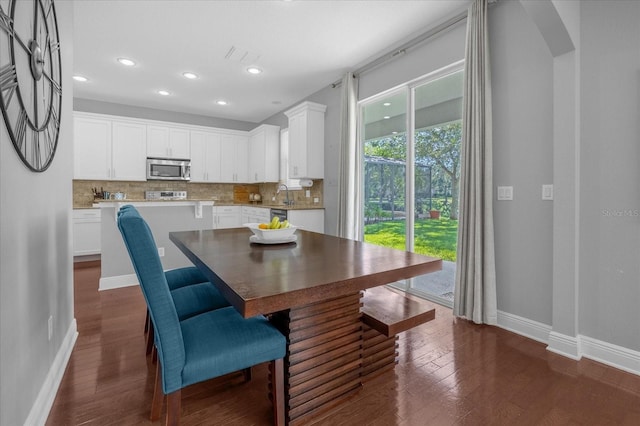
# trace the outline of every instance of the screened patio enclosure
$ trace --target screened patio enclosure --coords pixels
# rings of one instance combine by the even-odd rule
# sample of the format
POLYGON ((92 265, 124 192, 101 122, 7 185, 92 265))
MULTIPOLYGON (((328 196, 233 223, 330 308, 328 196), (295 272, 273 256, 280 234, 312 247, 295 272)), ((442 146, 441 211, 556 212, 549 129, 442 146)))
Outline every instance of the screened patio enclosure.
MULTIPOLYGON (((369 155, 364 155, 364 182, 365 224, 376 223, 384 220, 399 219, 405 219, 406 165, 404 161, 369 155)), ((415 211, 416 217, 420 219, 428 217, 433 207, 432 170, 431 166, 415 163, 415 195, 416 207, 415 211)))

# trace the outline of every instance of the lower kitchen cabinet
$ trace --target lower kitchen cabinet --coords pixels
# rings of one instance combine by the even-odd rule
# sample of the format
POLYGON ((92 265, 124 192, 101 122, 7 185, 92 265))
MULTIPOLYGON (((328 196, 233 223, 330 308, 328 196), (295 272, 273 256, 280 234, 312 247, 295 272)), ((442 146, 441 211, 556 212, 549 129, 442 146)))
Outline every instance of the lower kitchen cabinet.
POLYGON ((307 210, 289 210, 287 217, 290 223, 303 229, 309 231, 321 233, 324 233, 324 209, 309 209, 307 210))
POLYGON ((73 256, 95 255, 101 253, 101 209, 73 209, 73 256))
POLYGON ((242 206, 242 223, 269 223, 271 219, 270 218, 270 208, 260 207, 254 207, 242 206))
POLYGON ((213 206, 213 229, 223 229, 241 227, 242 225, 242 221, 241 206, 213 206))

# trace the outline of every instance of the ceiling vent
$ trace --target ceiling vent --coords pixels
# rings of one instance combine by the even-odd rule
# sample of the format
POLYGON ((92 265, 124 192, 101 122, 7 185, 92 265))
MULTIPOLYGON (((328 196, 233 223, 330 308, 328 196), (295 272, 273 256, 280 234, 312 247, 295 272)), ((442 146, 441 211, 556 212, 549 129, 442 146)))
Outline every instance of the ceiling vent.
POLYGON ((229 60, 234 62, 238 62, 245 65, 251 65, 256 64, 260 57, 260 55, 256 53, 250 52, 243 48, 235 46, 231 46, 224 57, 225 60, 229 60))

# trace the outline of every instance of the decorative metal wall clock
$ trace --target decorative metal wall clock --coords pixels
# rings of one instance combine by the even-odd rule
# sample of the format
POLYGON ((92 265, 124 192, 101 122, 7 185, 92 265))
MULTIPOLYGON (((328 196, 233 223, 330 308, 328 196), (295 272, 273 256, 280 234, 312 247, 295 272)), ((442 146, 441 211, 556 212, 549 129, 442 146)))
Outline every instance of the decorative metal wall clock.
POLYGON ((16 151, 26 166, 33 171, 42 172, 49 167, 54 157, 58 142, 62 96, 60 42, 55 9, 53 0, 0 0, 0 106, 8 132, 16 151))

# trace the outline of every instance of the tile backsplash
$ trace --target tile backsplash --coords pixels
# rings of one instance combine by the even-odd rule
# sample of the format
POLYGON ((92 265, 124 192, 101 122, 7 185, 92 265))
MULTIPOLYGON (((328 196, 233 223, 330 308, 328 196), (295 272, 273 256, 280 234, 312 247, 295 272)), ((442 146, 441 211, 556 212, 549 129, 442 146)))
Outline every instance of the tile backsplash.
MULTIPOLYGON (((249 184, 243 185, 224 183, 198 183, 175 181, 109 181, 73 180, 73 208, 85 208, 92 207, 94 200, 92 188, 96 188, 100 191, 107 191, 111 193, 124 192, 128 200, 144 200, 146 190, 166 190, 187 191, 188 199, 209 200, 217 199, 216 203, 224 204, 237 203, 249 203, 249 193, 259 193, 262 200, 261 204, 269 205, 274 204, 282 204, 285 198, 285 190, 276 195, 278 184, 274 183, 249 184), (271 201, 274 196, 276 201, 271 201)), ((290 190, 290 198, 295 200, 295 206, 318 206, 323 204, 323 180, 314 180, 312 187, 299 190, 290 190), (306 197, 306 190, 310 191, 310 197, 306 197), (318 199, 320 203, 313 203, 314 198, 318 199)))

